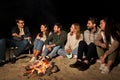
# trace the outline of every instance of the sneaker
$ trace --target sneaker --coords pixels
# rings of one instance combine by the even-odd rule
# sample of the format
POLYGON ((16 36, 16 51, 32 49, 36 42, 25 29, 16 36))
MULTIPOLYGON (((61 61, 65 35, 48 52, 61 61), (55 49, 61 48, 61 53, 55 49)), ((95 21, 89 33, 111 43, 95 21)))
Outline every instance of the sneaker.
POLYGON ((32 57, 30 61, 28 62, 34 62, 36 59, 36 57, 32 57))
POLYGON ((40 62, 38 61, 41 61, 36 59, 33 63, 40 62))
POLYGON ((101 63, 101 60, 99 59, 98 58, 96 62, 98 63, 101 63))
POLYGON ((73 56, 71 52, 70 54, 65 55, 67 56, 67 58, 71 59, 73 56))
POLYGON ((72 68, 76 68, 81 66, 80 65, 83 63, 79 61, 77 61, 73 64, 68 65, 72 68))
POLYGON ((104 66, 104 70, 103 68, 101 72, 103 74, 108 74, 110 71, 110 69, 106 66, 104 66))
POLYGON ((101 64, 99 70, 103 70, 105 66, 105 64, 101 64))
POLYGON ((45 58, 48 62, 51 61, 51 58, 48 56, 45 57, 45 58))
POLYGON ((43 57, 42 56, 38 56, 38 60, 41 60, 43 57))
POLYGON ((6 61, 0 61, 0 67, 4 66, 5 62, 6 61))

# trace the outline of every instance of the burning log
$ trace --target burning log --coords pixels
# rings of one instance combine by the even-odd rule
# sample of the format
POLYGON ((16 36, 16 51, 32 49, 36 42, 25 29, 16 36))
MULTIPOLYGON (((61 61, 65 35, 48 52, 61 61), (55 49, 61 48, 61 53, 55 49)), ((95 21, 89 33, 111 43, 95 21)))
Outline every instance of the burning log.
POLYGON ((51 70, 48 70, 46 74, 49 76, 53 73, 55 73, 59 71, 60 71, 60 70, 57 65, 54 65, 54 66, 49 69, 51 70))
POLYGON ((24 76, 28 76, 29 79, 33 74, 36 74, 40 76, 44 76, 46 74, 49 76, 53 73, 60 71, 60 70, 57 65, 54 65, 54 62, 50 63, 45 59, 41 59, 41 60, 34 63, 30 65, 27 65, 25 68, 26 72, 25 70, 24 76))

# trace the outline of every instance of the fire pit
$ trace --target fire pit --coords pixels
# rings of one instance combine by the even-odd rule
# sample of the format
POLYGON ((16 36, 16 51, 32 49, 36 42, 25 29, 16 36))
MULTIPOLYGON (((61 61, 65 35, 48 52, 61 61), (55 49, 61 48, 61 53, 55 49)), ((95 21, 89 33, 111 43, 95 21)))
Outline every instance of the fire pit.
POLYGON ((39 60, 31 64, 26 66, 25 69, 24 76, 28 76, 29 79, 33 74, 40 76, 48 75, 49 76, 53 73, 55 73, 59 71, 60 71, 60 70, 57 65, 56 66, 54 62, 49 63, 51 62, 49 62, 45 59, 40 59, 42 60, 39 60))

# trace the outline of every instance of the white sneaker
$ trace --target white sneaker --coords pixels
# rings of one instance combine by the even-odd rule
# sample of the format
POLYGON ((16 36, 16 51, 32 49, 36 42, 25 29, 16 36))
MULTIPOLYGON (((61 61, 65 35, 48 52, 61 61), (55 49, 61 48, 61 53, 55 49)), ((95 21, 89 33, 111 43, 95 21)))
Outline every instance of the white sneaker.
POLYGON ((67 57, 67 58, 71 59, 73 56, 72 51, 71 53, 66 55, 67 57))
POLYGON ((101 60, 99 59, 96 61, 99 63, 101 63, 101 60))
POLYGON ((36 59, 36 57, 32 57, 30 61, 28 62, 34 62, 36 59))
POLYGON ((103 74, 108 74, 110 71, 110 69, 106 66, 104 66, 104 70, 103 68, 101 72, 103 74))
POLYGON ((38 60, 41 60, 43 57, 42 56, 38 56, 38 60))
POLYGON ((103 70, 105 66, 105 64, 101 64, 99 70, 103 70))

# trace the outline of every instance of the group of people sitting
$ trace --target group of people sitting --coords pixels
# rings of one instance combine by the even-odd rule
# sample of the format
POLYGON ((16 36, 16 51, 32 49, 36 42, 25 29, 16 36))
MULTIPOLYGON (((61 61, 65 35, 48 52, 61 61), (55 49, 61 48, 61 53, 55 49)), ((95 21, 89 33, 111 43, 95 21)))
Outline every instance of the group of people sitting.
MULTIPOLYGON (((85 31, 81 32, 80 25, 79 23, 75 23, 71 24, 70 30, 68 33, 61 28, 63 28, 61 24, 59 23, 55 23, 53 27, 53 31, 48 31, 48 25, 46 24, 41 24, 40 27, 40 31, 36 36, 33 42, 33 52, 31 60, 28 62, 34 62, 40 58, 43 58, 48 60, 49 61, 56 57, 60 57, 75 58, 76 60, 77 61, 69 66, 72 68, 78 68, 78 70, 82 71, 86 70, 98 59, 99 59, 101 64, 100 67, 101 73, 109 73, 114 63, 119 52, 120 45, 119 47, 120 39, 120 31, 114 21, 108 18, 104 18, 100 20, 99 28, 97 25, 97 19, 94 17, 90 17, 87 22, 87 28, 85 31)), ((28 27, 24 27, 24 20, 22 19, 17 19, 17 25, 18 27, 13 28, 12 33, 12 40, 9 41, 10 42, 14 43, 18 48, 16 52, 17 53, 14 53, 11 61, 14 63, 16 62, 16 59, 20 54, 27 46, 29 44, 28 39, 31 39, 31 35, 29 31, 28 27)), ((5 57, 6 41, 8 41, 3 38, 1 38, 0 41, 0 65, 4 65, 5 61, 5 57)))

